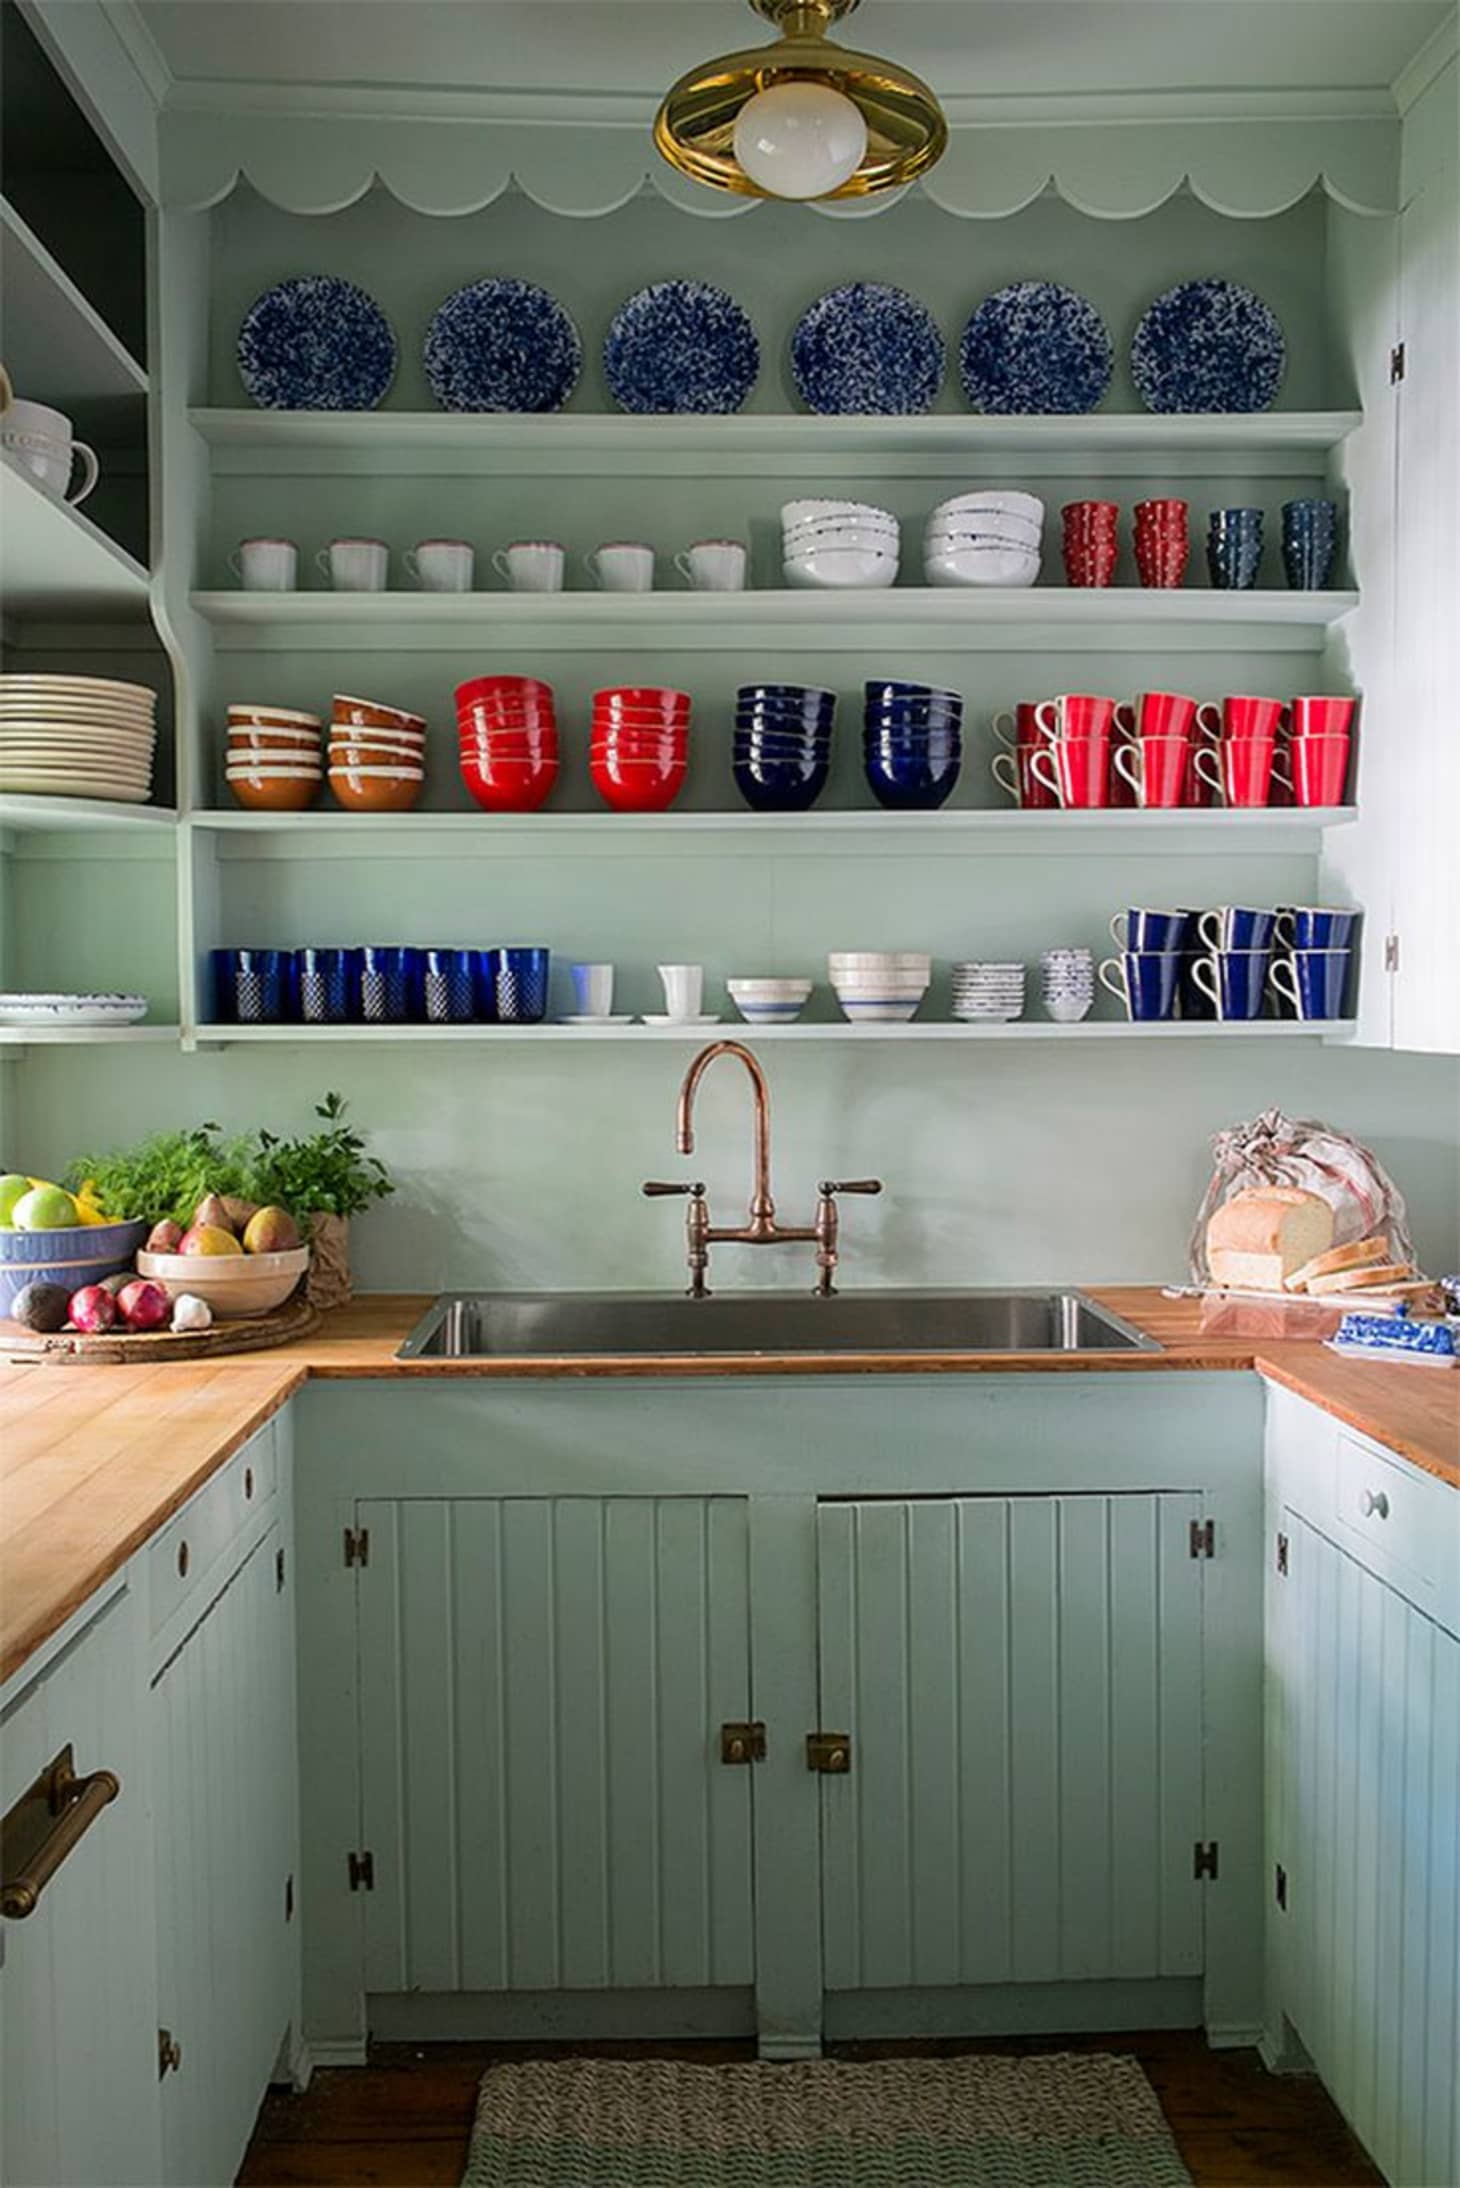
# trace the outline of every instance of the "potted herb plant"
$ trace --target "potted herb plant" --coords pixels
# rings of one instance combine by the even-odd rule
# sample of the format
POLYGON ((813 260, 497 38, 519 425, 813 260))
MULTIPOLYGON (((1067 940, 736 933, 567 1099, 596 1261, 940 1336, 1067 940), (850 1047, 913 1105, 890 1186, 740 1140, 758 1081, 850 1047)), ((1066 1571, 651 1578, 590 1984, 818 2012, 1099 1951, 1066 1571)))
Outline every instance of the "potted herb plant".
POLYGON ((346 1304, 352 1295, 349 1259, 349 1219, 395 1189, 383 1163, 367 1153, 365 1140, 346 1120, 345 1098, 331 1091, 315 1109, 323 1129, 288 1140, 261 1129, 249 1187, 255 1199, 289 1209, 312 1247, 307 1289, 311 1304, 321 1309, 346 1304))

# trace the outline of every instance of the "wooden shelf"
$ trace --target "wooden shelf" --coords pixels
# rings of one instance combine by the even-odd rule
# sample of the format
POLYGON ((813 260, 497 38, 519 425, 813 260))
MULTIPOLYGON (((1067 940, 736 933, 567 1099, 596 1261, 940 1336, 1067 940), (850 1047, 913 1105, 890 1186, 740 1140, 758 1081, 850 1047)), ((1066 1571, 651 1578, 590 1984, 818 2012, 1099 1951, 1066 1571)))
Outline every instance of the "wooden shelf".
POLYGON ((179 818, 175 808, 74 798, 0 793, 0 830, 35 831, 94 831, 175 829, 179 818))
POLYGON ((85 512, 53 498, 14 463, 0 457, 0 607, 8 615, 63 621, 137 620, 148 612, 149 573, 86 517, 85 512))
POLYGON ((1020 590, 905 587, 882 590, 814 591, 790 588, 718 594, 681 592, 521 594, 483 591, 465 594, 200 591, 192 604, 219 631, 219 646, 273 651, 468 647, 478 643, 521 643, 543 651, 603 649, 617 645, 705 651, 757 641, 863 651, 875 645, 926 643, 953 650, 1031 650, 1073 641, 1124 648, 1145 643, 1175 651, 1209 651, 1216 647, 1300 651, 1359 604, 1357 592, 1083 590, 1052 585, 1020 590))
POLYGON ((0 196, 0 315, 6 327, 6 362, 14 385, 23 396, 43 402, 91 424, 99 415, 111 424, 120 404, 135 420, 139 440, 146 431, 141 405, 148 388, 148 376, 14 207, 0 196))
POLYGON ((1095 1020, 1071 1026, 1036 1020, 971 1025, 935 1020, 895 1024, 804 1023, 754 1027, 727 1010, 718 1026, 589 1028, 556 1024, 502 1026, 484 1025, 198 1025, 184 1046, 215 1047, 235 1045, 340 1045, 395 1046, 577 1042, 631 1044, 707 1042, 724 1035, 755 1042, 818 1043, 1045 1041, 1085 1043, 1109 1040, 1348 1038, 1353 1021, 1300 1022, 1271 1020, 1226 1025, 1200 1022, 1137 1023, 1095 1020))

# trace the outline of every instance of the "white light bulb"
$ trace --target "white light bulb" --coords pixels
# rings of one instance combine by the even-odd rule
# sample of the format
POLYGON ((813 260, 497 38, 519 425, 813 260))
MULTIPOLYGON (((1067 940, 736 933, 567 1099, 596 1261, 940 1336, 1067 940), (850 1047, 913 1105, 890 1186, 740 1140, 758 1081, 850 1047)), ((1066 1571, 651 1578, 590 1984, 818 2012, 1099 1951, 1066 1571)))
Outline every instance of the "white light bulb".
POLYGON ((734 153, 741 170, 767 195, 803 201, 828 195, 854 175, 866 152, 867 134, 865 120, 854 102, 828 85, 809 80, 791 80, 771 86, 752 97, 739 112, 734 131, 734 153))

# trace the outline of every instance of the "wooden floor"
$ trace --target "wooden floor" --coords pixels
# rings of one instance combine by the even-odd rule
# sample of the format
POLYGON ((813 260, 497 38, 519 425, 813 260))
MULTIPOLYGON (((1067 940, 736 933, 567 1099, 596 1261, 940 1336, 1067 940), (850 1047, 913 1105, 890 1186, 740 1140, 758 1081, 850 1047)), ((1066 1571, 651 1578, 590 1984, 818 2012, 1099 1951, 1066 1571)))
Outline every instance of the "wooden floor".
MULTIPOLYGON (((305 2095, 272 2092, 264 2104, 240 2177, 241 2188, 265 2188, 265 2184, 352 2184, 352 2188, 455 2188, 461 2177, 479 2078, 492 2057, 522 2057, 525 2047, 388 2045, 375 2047, 368 2067, 319 2072, 305 2095)), ((1003 2041, 987 2044, 841 2046, 842 2056, 873 2057, 905 2051, 1104 2049, 1134 2053, 1159 2096, 1185 2162, 1201 2188, 1382 2188, 1382 2182, 1317 2081, 1310 2078, 1269 2076, 1254 2051, 1210 2051, 1199 2032, 1003 2041)), ((676 2055, 711 2061, 753 2056, 753 2047, 720 2043, 653 2047, 676 2055)), ((633 2057, 636 2046, 576 2046, 633 2057)), ((536 2055, 559 2055, 575 2047, 541 2046, 536 2055)))

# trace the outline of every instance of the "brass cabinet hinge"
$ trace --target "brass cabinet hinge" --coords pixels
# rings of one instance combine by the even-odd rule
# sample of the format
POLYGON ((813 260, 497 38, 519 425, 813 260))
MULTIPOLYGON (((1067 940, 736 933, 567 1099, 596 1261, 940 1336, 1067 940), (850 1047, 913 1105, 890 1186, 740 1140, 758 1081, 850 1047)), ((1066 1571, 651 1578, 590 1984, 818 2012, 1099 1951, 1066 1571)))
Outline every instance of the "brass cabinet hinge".
POLYGON ((1215 1555, 1215 1521, 1209 1518, 1202 1521, 1191 1521, 1189 1532, 1189 1554, 1192 1559, 1212 1559, 1215 1555))
POLYGON ((1193 1858, 1193 1875, 1196 1880, 1216 1880, 1219 1873, 1219 1846, 1216 1840, 1208 1842, 1198 1841, 1194 1843, 1193 1858))
POLYGON ((762 1721, 727 1721, 720 1726, 720 1761, 728 1765, 747 1765, 764 1760, 767 1752, 766 1728, 762 1721))
POLYGON ((1384 946, 1384 970, 1388 973, 1397 973, 1400 966, 1400 938, 1397 932, 1386 935, 1384 946))
POLYGON ((158 2080, 164 2079, 168 2073, 179 2071, 182 2061, 182 2047, 167 2028, 159 2028, 158 2033, 158 2080))
POLYGON ((847 1774, 851 1767, 851 1738, 847 1733, 816 1731, 806 1735, 807 1770, 823 1774, 847 1774))
POLYGON ((1289 1538, 1285 1532, 1278 1532, 1276 1539, 1276 1571, 1281 1576, 1286 1577, 1289 1572, 1289 1557, 1290 1553, 1289 1538))
POLYGON ((275 1578, 276 1592, 282 1592, 285 1585, 286 1561, 285 1547, 281 1546, 276 1550, 275 1561, 275 1578))
POLYGON ((1389 377, 1391 386, 1400 382, 1405 378, 1407 364, 1406 343, 1402 341, 1391 348, 1389 363, 1389 377))
POLYGON ((1276 1903, 1280 1909, 1286 1910, 1288 1902, 1288 1881, 1285 1869, 1281 1864, 1276 1864, 1274 1875, 1274 1889, 1276 1903))
POLYGON ((295 1904, 295 1887, 293 1874, 291 1872, 285 1879, 284 1902, 285 1918, 286 1924, 292 1922, 295 1904))
POLYGON ((369 1529, 364 1527, 353 1529, 347 1527, 344 1531, 344 1563, 347 1568, 365 1567, 369 1564, 370 1541, 369 1529))
POLYGON ((373 1854, 368 1850, 350 1852, 347 1857, 349 1886, 350 1891, 374 1891, 373 1854))

